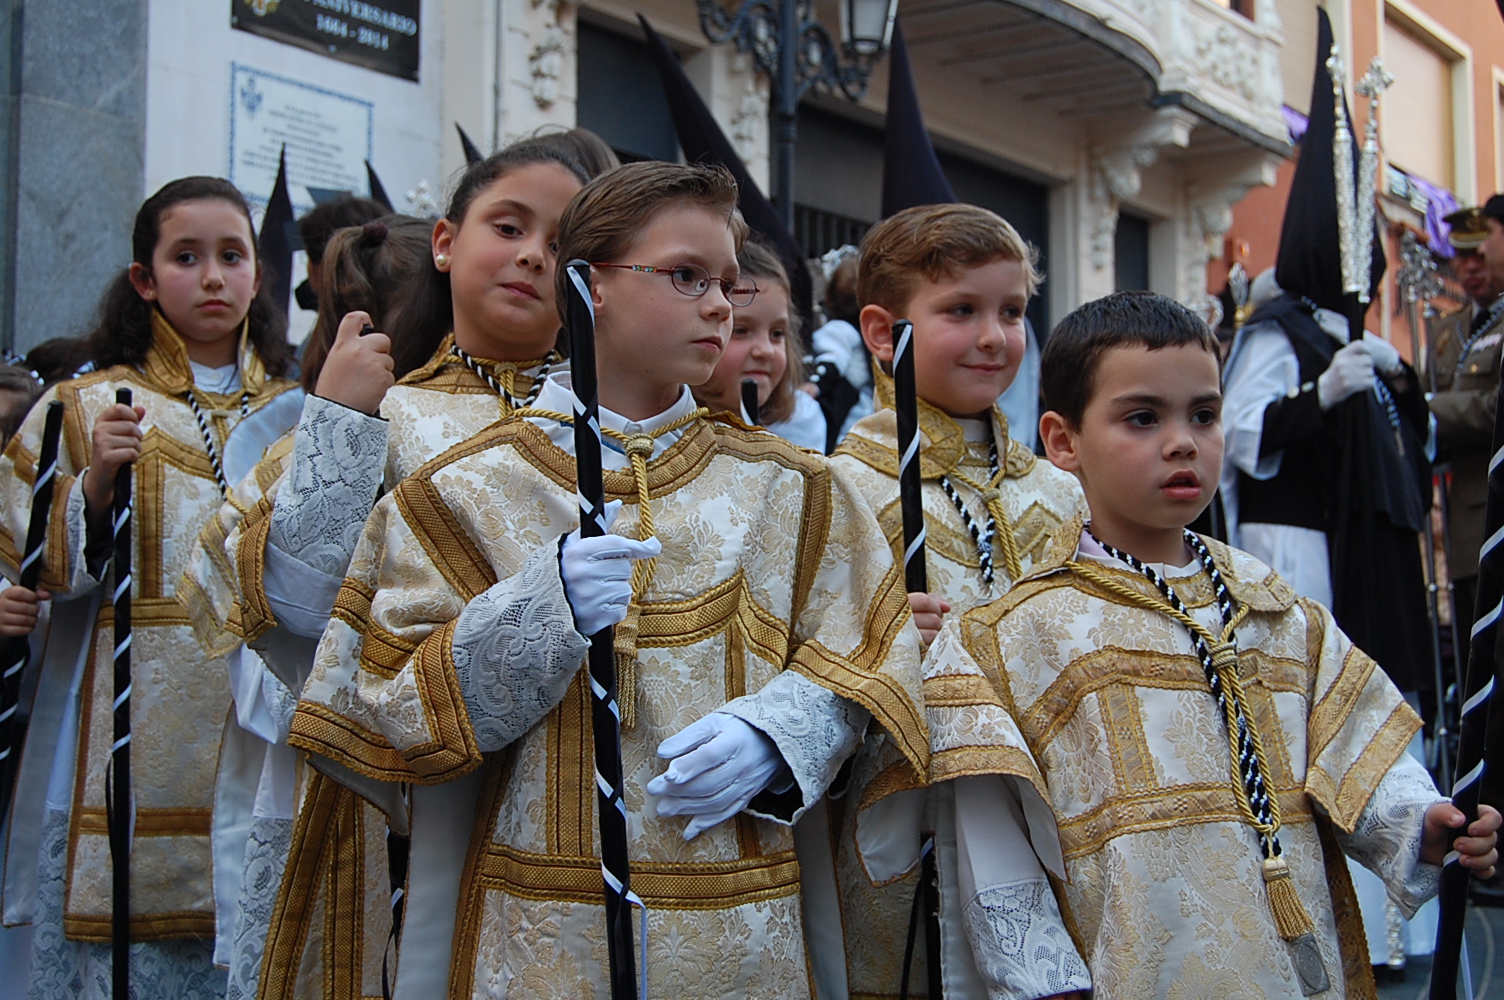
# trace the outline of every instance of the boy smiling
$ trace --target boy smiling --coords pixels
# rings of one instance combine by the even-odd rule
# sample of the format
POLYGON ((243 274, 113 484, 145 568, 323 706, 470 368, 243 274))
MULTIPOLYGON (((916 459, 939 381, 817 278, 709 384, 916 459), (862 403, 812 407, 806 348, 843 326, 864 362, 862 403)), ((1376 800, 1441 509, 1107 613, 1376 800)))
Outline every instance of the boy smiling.
POLYGON ((1020 765, 1053 806, 1068 880, 1061 893, 1063 916, 1090 969, 1096 998, 1372 996, 1374 988, 1342 852, 1374 871, 1408 913, 1435 893, 1442 856, 1456 849, 1464 866, 1485 877, 1493 869, 1499 814, 1487 806, 1462 837, 1463 814, 1446 801, 1405 749, 1420 722, 1381 670, 1340 632, 1325 607, 1298 597, 1281 578, 1250 556, 1185 530, 1211 498, 1223 450, 1217 342, 1199 318, 1165 297, 1135 291, 1087 303, 1057 326, 1041 358, 1045 406, 1040 432, 1051 461, 1079 478, 1092 510, 1091 522, 1062 525, 1046 554, 1008 595, 945 626, 926 662, 926 686, 939 677, 987 677, 1015 721, 1039 773, 1020 765))

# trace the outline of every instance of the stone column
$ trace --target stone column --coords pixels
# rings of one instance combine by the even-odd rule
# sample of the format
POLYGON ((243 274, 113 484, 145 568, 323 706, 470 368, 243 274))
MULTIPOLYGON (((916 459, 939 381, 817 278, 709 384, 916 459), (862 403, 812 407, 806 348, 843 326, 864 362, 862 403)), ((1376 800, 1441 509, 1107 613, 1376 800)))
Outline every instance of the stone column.
POLYGON ((0 142, 0 344, 22 352, 42 340, 85 332, 107 283, 130 261, 130 233, 135 213, 144 196, 145 102, 148 0, 11 0, 0 28, 0 58, 5 62, 3 108, 5 125, 0 142))

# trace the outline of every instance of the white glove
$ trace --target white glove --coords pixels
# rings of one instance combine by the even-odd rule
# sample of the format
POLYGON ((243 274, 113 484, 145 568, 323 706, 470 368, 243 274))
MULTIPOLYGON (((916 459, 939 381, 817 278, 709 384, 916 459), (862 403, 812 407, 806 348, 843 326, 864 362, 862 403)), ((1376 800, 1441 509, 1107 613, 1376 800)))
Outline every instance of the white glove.
POLYGON ((771 738, 736 716, 715 711, 659 744, 658 755, 671 761, 665 772, 648 782, 647 794, 657 797, 656 811, 659 816, 691 816, 683 835, 686 842, 740 812, 787 767, 771 738))
MULTIPOLYGON (((577 529, 565 539, 560 557, 561 575, 579 634, 589 637, 604 628, 617 624, 625 618, 632 597, 631 584, 633 560, 656 557, 661 551, 661 544, 655 537, 642 541, 609 534, 583 539, 577 529)), ((607 504, 605 512, 605 525, 608 530, 622 507, 619 500, 607 504)))
POLYGON ((1325 411, 1356 394, 1367 390, 1373 386, 1375 381, 1375 366, 1373 357, 1367 344, 1361 341, 1350 343, 1338 350, 1327 368, 1317 379, 1317 391, 1320 408, 1325 411))
POLYGON ((1400 374, 1403 369, 1403 363, 1399 352, 1392 344, 1371 332, 1365 332, 1362 343, 1367 347, 1374 363, 1374 367, 1384 376, 1391 377, 1400 374))

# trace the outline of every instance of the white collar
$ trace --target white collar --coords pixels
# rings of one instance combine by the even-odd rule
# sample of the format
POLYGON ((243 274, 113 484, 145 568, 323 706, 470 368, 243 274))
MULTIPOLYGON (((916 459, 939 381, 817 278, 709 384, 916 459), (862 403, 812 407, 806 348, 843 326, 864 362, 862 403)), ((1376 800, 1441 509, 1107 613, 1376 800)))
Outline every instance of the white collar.
MULTIPOLYGON (((653 435, 661 428, 693 412, 698 406, 689 388, 683 386, 678 400, 663 412, 641 421, 632 421, 604 407, 598 409, 601 427, 626 435, 643 434, 653 435)), ((534 405, 538 408, 566 414, 573 414, 574 397, 570 372, 555 372, 546 379, 534 405)), ((540 418, 531 418, 533 422, 544 429, 554 444, 573 455, 573 428, 540 418)), ((620 442, 603 436, 602 461, 604 467, 610 469, 624 469, 628 463, 620 442)), ((655 437, 652 456, 654 460, 683 436, 684 427, 655 437)))
POLYGON ((189 364, 195 386, 209 392, 220 394, 227 394, 235 391, 241 387, 241 376, 239 364, 234 362, 224 366, 210 367, 190 360, 189 364))

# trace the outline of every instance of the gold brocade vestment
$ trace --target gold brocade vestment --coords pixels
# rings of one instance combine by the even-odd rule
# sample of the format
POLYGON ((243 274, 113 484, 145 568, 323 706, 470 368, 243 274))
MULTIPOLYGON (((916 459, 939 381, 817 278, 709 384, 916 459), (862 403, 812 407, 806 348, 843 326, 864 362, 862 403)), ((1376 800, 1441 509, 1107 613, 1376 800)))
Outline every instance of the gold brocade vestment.
MULTIPOLYGON (((788 827, 742 814, 685 843, 681 818, 658 818, 642 789, 664 766, 654 752, 662 739, 789 668, 869 709, 916 770, 923 771, 929 746, 918 704, 918 646, 899 575, 872 514, 823 460, 766 433, 699 419, 646 468, 656 534, 664 546, 648 593, 640 595, 636 651, 637 725, 622 732, 633 890, 646 901, 649 991, 658 996, 799 998, 810 994, 801 926, 798 867, 788 827)), ((460 888, 449 988, 450 997, 605 997, 605 946, 587 679, 581 671, 546 718, 498 753, 479 752, 457 683, 450 645, 457 618, 468 602, 577 524, 573 458, 531 422, 498 424, 405 481, 380 503, 366 530, 293 724, 292 742, 371 779, 437 784, 483 768, 484 787, 460 888)), ((638 492, 630 472, 606 471, 606 497, 625 501, 613 532, 636 537, 638 492)), ((404 949, 403 963, 433 960, 404 949)))
MULTIPOLYGON (((264 889, 275 897, 260 970, 254 981, 262 1000, 381 996, 384 955, 391 926, 386 816, 377 808, 331 778, 301 765, 296 771, 297 807, 285 869, 264 889)), ((293 453, 294 434, 288 434, 269 450, 264 461, 238 486, 202 535, 200 556, 185 582, 201 598, 211 628, 200 631, 205 642, 222 635, 258 648, 278 626, 264 588, 265 550, 273 506, 293 453)), ((451 353, 452 335, 442 342, 429 362, 400 379, 382 401, 381 414, 387 422, 387 450, 382 479, 390 487, 451 446, 462 442, 504 416, 507 409, 492 388, 451 353)), ((482 361, 494 373, 510 373, 515 393, 526 394, 533 380, 521 370, 535 368, 538 363, 504 364, 482 361)))
MULTIPOLYGON (((202 434, 186 398, 192 388, 220 452, 242 417, 240 391, 220 395, 195 387, 187 353, 176 333, 158 313, 153 323, 153 344, 140 368, 118 366, 60 383, 45 393, 0 462, 4 517, 0 522, 0 559, 13 579, 30 506, 30 488, 46 405, 55 397, 67 406, 43 585, 61 599, 79 599, 99 587, 84 567, 81 483, 75 478, 89 464, 94 420, 115 401, 116 388, 131 388, 134 404, 145 408, 141 457, 134 463, 132 775, 137 815, 132 853, 131 934, 136 941, 216 935, 210 832, 218 758, 231 704, 224 658, 205 654, 194 634, 197 607, 178 586, 198 534, 223 502, 202 434)), ((113 617, 107 596, 101 603, 86 641, 92 648, 83 674, 68 849, 64 928, 70 939, 108 943, 111 936, 111 865, 106 830, 105 771, 113 738, 113 617)), ((247 406, 252 415, 295 384, 269 377, 247 340, 237 354, 247 406)), ((59 734, 31 732, 22 776, 50 767, 51 755, 34 752, 43 740, 57 740, 59 734)), ((66 676, 43 679, 67 686, 66 676)))
MULTIPOLYGON (((1081 536, 1079 521, 1061 527, 1045 557, 1004 598, 971 611, 938 639, 926 667, 926 684, 987 681, 1016 722, 1038 766, 1055 813, 1069 879, 1061 894, 1063 916, 1089 966, 1099 1000, 1157 997, 1297 998, 1301 984, 1268 907, 1256 834, 1239 812, 1223 723, 1186 629, 1166 616, 1130 602, 1067 568, 1081 536)), ((1337 832, 1348 834, 1421 723, 1382 672, 1338 630, 1326 609, 1298 597, 1278 576, 1250 555, 1206 540, 1235 603, 1250 613, 1237 632, 1240 681, 1268 758, 1265 777, 1282 808, 1280 840, 1332 983, 1322 997, 1372 997, 1373 981, 1337 832)), ((1169 580, 1193 616, 1213 602, 1211 583, 1200 568, 1169 580)), ((1142 575, 1104 560, 1091 568, 1116 583, 1157 600, 1158 592, 1142 575)))

